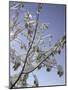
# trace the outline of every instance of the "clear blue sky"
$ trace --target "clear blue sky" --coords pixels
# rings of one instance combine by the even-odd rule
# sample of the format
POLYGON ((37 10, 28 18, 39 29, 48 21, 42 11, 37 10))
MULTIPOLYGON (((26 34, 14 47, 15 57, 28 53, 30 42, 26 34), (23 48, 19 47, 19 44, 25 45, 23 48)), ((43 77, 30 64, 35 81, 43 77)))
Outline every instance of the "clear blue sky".
MULTIPOLYGON (((65 33, 65 5, 60 5, 56 4, 58 5, 54 4, 45 4, 44 3, 43 8, 40 15, 40 21, 46 23, 44 22, 49 23, 48 32, 47 30, 46 34, 52 34, 53 38, 52 39, 52 47, 65 33)), ((64 74, 60 79, 59 76, 57 74, 56 70, 54 69, 53 68, 51 72, 46 72, 46 68, 42 68, 42 69, 38 71, 36 70, 32 72, 35 73, 37 75, 39 82, 40 86, 44 86, 55 85, 64 85, 65 83, 65 48, 64 48, 61 53, 61 54, 56 56, 56 59, 59 65, 60 64, 63 66, 64 70, 64 74)), ((27 10, 34 16, 36 15, 36 11, 37 5, 36 3, 25 3, 24 5, 27 10)), ((30 76, 27 81, 31 84, 33 83, 32 79, 33 80, 32 74, 31 72, 30 76)), ((24 10, 23 12, 23 17, 19 17, 21 18, 18 20, 22 20, 24 16, 24 10)), ((16 45, 15 47, 17 47, 16 45)))

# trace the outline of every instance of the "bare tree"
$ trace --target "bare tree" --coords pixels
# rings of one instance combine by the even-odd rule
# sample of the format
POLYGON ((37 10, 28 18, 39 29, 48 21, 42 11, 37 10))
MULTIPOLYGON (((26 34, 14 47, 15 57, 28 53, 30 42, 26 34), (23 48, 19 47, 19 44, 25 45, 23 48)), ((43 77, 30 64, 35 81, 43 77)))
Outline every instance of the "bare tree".
POLYGON ((36 19, 34 19, 32 14, 26 9, 23 2, 10 2, 9 5, 10 13, 9 11, 10 17, 9 27, 10 33, 10 52, 9 50, 10 58, 10 69, 12 65, 13 70, 16 71, 19 69, 21 69, 19 70, 21 71, 16 74, 12 75, 11 72, 11 68, 10 71, 10 84, 9 88, 23 87, 29 87, 27 86, 34 87, 38 87, 39 85, 38 79, 36 75, 34 74, 33 73, 34 81, 33 85, 29 85, 31 84, 27 83, 27 79, 28 79, 30 73, 34 71, 35 69, 39 70, 43 67, 46 67, 46 70, 49 72, 53 68, 57 69, 57 73, 59 76, 60 78, 63 75, 64 71, 63 72, 63 68, 60 64, 59 66, 57 62, 55 55, 56 57, 56 54, 60 54, 62 50, 64 47, 66 40, 66 36, 64 35, 59 39, 60 40, 56 42, 54 46, 46 50, 46 46, 47 42, 50 43, 52 38, 52 35, 48 34, 49 35, 45 35, 43 34, 47 31, 48 27, 48 24, 46 23, 42 23, 39 21, 39 17, 41 13, 41 11, 43 8, 43 4, 39 3, 37 6, 36 15, 36 19), (19 20, 19 17, 24 17, 24 20, 23 23, 19 20), (18 51, 14 45, 13 47, 14 43, 16 45, 18 44, 19 49, 18 51), (19 13, 22 12, 23 9, 24 11, 24 16, 21 14, 19 13), (25 40, 26 40, 26 42, 22 41, 25 40), (15 14, 12 14, 13 13, 15 14), (19 51, 21 52, 18 52, 19 51))

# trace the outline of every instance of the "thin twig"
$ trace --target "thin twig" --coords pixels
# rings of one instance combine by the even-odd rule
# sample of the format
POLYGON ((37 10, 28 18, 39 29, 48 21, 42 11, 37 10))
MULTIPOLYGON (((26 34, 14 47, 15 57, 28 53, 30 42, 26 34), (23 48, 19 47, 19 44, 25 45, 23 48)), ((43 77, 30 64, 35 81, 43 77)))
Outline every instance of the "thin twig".
MULTIPOLYGON (((28 72, 24 72, 23 74, 27 74, 27 73, 30 73, 33 72, 34 70, 37 69, 39 65, 40 66, 48 57, 52 55, 52 53, 54 53, 56 50, 53 49, 55 48, 55 44, 54 47, 49 50, 45 53, 45 55, 47 54, 47 56, 45 57, 45 59, 42 60, 34 69, 28 72), (49 54, 46 53, 50 52, 49 54), (50 52, 51 51, 51 52, 50 52)), ((57 43, 57 45, 60 43, 61 44, 60 41, 57 43)), ((65 41, 66 42, 65 38, 63 41, 65 41)), ((57 47, 58 48, 58 46, 57 47)), ((65 37, 65 36, 64 37, 65 37)))
POLYGON ((34 42, 35 37, 37 30, 39 17, 39 14, 37 14, 36 25, 34 34, 32 42, 27 52, 25 60, 24 65, 22 68, 21 72, 18 77, 16 81, 14 83, 10 88, 11 89, 15 86, 18 81, 23 73, 27 60, 28 55, 30 50, 31 50, 33 42, 34 42))

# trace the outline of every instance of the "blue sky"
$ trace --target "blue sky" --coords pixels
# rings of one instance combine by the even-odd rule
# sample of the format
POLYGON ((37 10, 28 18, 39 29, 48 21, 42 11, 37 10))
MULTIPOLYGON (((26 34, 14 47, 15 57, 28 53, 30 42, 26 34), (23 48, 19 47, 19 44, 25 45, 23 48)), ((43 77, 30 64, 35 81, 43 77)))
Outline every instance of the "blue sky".
MULTIPOLYGON (((48 23, 49 27, 48 25, 48 29, 45 34, 48 35, 46 34, 51 34, 53 36, 51 44, 53 46, 65 33, 65 5, 51 4, 43 4, 43 8, 41 12, 39 21, 43 22, 44 23, 48 23)), ((56 59, 59 65, 60 64, 63 66, 64 70, 64 74, 60 79, 59 76, 57 74, 56 70, 54 69, 53 68, 51 72, 47 72, 46 69, 47 68, 42 68, 42 69, 38 71, 36 70, 31 73, 29 78, 28 78, 27 82, 31 84, 33 83, 33 78, 32 73, 35 73, 37 76, 39 81, 39 85, 42 86, 57 85, 64 85, 65 83, 65 48, 64 48, 61 53, 61 54, 56 56, 56 59)), ((26 9, 36 18, 35 15, 36 17, 36 14, 37 4, 35 3, 25 3, 24 5, 26 9)), ((23 20, 24 14, 24 10, 21 12, 19 13, 22 14, 23 12, 23 17, 19 17, 20 22, 22 20, 23 20)), ((16 49, 17 48, 17 44, 15 44, 16 49)), ((25 22, 21 22, 23 23, 25 22)))

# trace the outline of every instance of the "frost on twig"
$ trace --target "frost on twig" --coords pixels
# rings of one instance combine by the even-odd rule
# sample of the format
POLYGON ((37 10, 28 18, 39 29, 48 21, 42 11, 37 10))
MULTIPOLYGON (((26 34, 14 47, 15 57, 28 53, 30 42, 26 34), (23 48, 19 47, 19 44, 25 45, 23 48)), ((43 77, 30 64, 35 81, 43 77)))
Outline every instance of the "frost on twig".
POLYGON ((34 73, 33 75, 34 79, 34 83, 33 87, 39 87, 39 83, 36 75, 34 73))
MULTIPOLYGON (((26 81, 27 81, 28 75, 29 74, 23 74, 18 82, 16 83, 15 88, 18 87, 26 87, 28 85, 26 81)), ((17 74, 13 76, 10 76, 10 88, 12 85, 18 77, 20 75, 17 74)))
POLYGON ((42 4, 41 3, 38 5, 36 13, 38 17, 37 16, 37 21, 34 17, 33 19, 33 14, 28 10, 27 9, 24 13, 20 12, 22 11, 22 7, 25 7, 24 3, 21 3, 17 2, 19 3, 12 2, 10 5, 10 24, 9 22, 10 26, 9 28, 10 30, 10 53, 9 51, 10 57, 10 62, 13 72, 11 71, 12 74, 14 72, 15 74, 11 76, 10 74, 10 87, 14 86, 13 87, 13 88, 20 87, 30 87, 28 86, 38 87, 39 85, 38 77, 35 75, 33 75, 34 79, 33 85, 29 85, 31 84, 27 83, 27 79, 28 79, 30 73, 34 71, 35 69, 40 70, 43 66, 46 70, 46 71, 50 72, 52 68, 58 69, 57 70, 57 74, 58 74, 60 78, 64 73, 63 67, 60 65, 58 65, 57 60, 55 56, 58 54, 60 55, 62 50, 64 47, 66 40, 65 34, 60 40, 59 40, 56 42, 54 46, 50 47, 52 45, 50 45, 52 41, 53 36, 50 34, 46 34, 46 33, 49 28, 47 23, 45 22, 40 22, 42 21, 38 19, 40 18, 38 18, 41 13, 40 12, 42 8, 42 4), (15 73, 20 69, 24 70, 21 72, 23 73, 15 73), (22 21, 20 21, 19 17, 22 17, 22 21), (17 45, 13 47, 12 45, 13 45, 15 44, 17 45), (14 14, 11 13, 15 12, 14 13, 14 14), (16 52, 19 51, 19 53, 16 52), (24 69, 21 68, 25 67, 24 68, 24 69), (25 62, 26 59, 26 64, 25 62))

